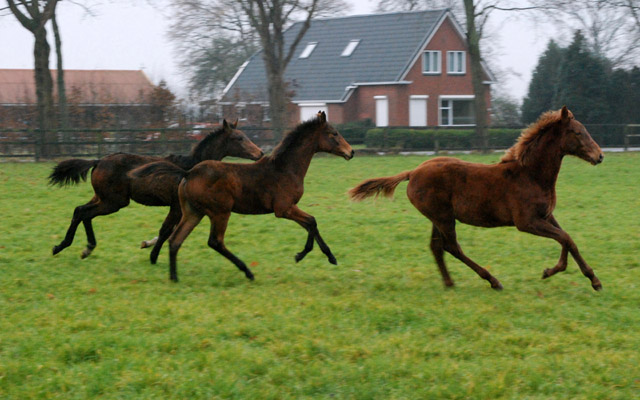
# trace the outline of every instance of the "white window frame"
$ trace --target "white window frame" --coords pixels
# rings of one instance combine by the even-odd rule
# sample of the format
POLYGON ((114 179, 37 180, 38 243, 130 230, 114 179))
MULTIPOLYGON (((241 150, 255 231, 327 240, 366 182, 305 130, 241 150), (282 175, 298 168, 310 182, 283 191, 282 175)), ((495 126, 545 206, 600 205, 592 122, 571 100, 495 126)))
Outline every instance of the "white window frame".
POLYGON ((473 95, 458 95, 456 96, 440 96, 439 100, 438 115, 439 126, 456 127, 464 127, 475 126, 475 124, 453 124, 453 106, 452 102, 457 100, 458 101, 464 100, 465 101, 473 101, 476 97, 473 95), (442 121, 442 110, 448 110, 448 116, 447 121, 442 121))
POLYGON ((441 67, 442 63, 441 50, 425 50, 422 55, 422 71, 423 75, 436 75, 441 74, 441 67), (431 67, 432 61, 436 64, 434 69, 427 71, 427 66, 431 67), (435 55, 436 60, 431 60, 435 55))
POLYGON ((354 39, 349 42, 341 54, 341 57, 347 57, 351 56, 360 43, 360 39, 354 39))
POLYGON ((268 103, 262 105, 263 121, 266 122, 270 121, 270 106, 268 103))
POLYGON ((309 58, 312 53, 318 44, 318 42, 308 42, 307 46, 305 48, 302 52, 299 57, 299 59, 304 59, 309 58))
POLYGON ((450 75, 464 75, 466 72, 466 51, 447 51, 447 73, 450 75))
POLYGON ((409 126, 414 126, 419 127, 428 126, 428 100, 429 96, 427 95, 411 95, 409 98, 409 126), (425 102, 425 108, 424 112, 425 120, 425 124, 423 125, 412 125, 411 122, 411 101, 414 100, 424 100, 425 102))

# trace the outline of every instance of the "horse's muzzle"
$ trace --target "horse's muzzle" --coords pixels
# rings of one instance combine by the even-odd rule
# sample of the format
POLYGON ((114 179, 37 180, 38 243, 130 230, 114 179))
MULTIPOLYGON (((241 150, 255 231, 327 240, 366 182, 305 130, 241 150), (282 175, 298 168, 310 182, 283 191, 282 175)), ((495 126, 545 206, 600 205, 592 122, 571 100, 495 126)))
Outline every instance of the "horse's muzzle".
POLYGON ((355 151, 352 149, 350 153, 344 153, 341 155, 345 158, 344 159, 348 161, 349 160, 353 158, 355 154, 355 151))

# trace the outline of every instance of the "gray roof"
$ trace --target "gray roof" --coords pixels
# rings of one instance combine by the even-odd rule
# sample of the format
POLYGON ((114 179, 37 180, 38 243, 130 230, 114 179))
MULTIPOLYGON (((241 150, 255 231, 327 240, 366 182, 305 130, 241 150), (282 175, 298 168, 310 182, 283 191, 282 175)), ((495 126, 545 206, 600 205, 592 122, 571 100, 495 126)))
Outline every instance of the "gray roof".
MULTIPOLYGON (((354 16, 313 20, 308 30, 298 46, 285 72, 285 79, 295 93, 293 101, 312 101, 333 102, 344 101, 349 93, 348 86, 354 83, 381 82, 398 82, 402 77, 448 10, 432 10, 426 11, 354 16), (340 55, 351 40, 361 40, 354 51, 348 58, 340 55), (317 46, 307 59, 298 58, 309 42, 317 42, 317 46)), ((249 95, 251 101, 262 102, 268 101, 265 70, 261 50, 250 58, 244 69, 241 69, 227 89, 222 101, 233 101, 236 92, 243 94, 243 102, 248 100, 244 95, 249 95)), ((291 43, 301 28, 303 23, 299 22, 291 26, 285 33, 285 49, 291 43)))

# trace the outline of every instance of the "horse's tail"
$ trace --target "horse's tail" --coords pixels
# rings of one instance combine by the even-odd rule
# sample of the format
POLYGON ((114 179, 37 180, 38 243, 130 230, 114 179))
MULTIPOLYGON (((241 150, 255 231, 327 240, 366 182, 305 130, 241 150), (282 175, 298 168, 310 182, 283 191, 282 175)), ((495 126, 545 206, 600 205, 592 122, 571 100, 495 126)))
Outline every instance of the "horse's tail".
POLYGON ((377 178, 365 180, 357 186, 353 188, 348 192, 352 200, 356 201, 360 201, 373 195, 377 196, 381 193, 386 197, 392 197, 396 187, 400 182, 408 180, 412 171, 406 171, 390 177, 377 178))
POLYGON ((168 161, 158 161, 143 165, 130 171, 128 175, 133 178, 145 178, 149 177, 153 178, 157 178, 169 176, 177 178, 178 182, 187 175, 188 171, 168 161))
POLYGON ((49 176, 49 184, 54 185, 56 184, 61 186, 74 184, 78 184, 81 179, 85 182, 89 170, 97 165, 100 160, 69 159, 61 162, 56 165, 49 176))

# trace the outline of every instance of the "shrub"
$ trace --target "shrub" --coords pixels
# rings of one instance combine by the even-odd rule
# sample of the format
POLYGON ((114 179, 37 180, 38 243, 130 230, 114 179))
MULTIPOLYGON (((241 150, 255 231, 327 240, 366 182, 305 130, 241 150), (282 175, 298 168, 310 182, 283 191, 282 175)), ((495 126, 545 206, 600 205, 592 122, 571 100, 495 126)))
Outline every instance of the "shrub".
MULTIPOLYGON (((367 131, 365 141, 367 147, 378 148, 386 148, 409 149, 417 150, 420 149, 436 149, 436 142, 439 149, 470 149, 479 148, 480 144, 473 129, 421 129, 399 128, 375 128, 367 131)), ((506 148, 511 146, 522 132, 518 129, 498 128, 488 130, 488 138, 489 146, 495 148, 506 148)))
POLYGON ((374 127, 374 125, 371 119, 367 119, 360 121, 350 122, 343 124, 336 125, 336 127, 343 137, 351 144, 360 144, 365 143, 365 138, 368 130, 374 127))

